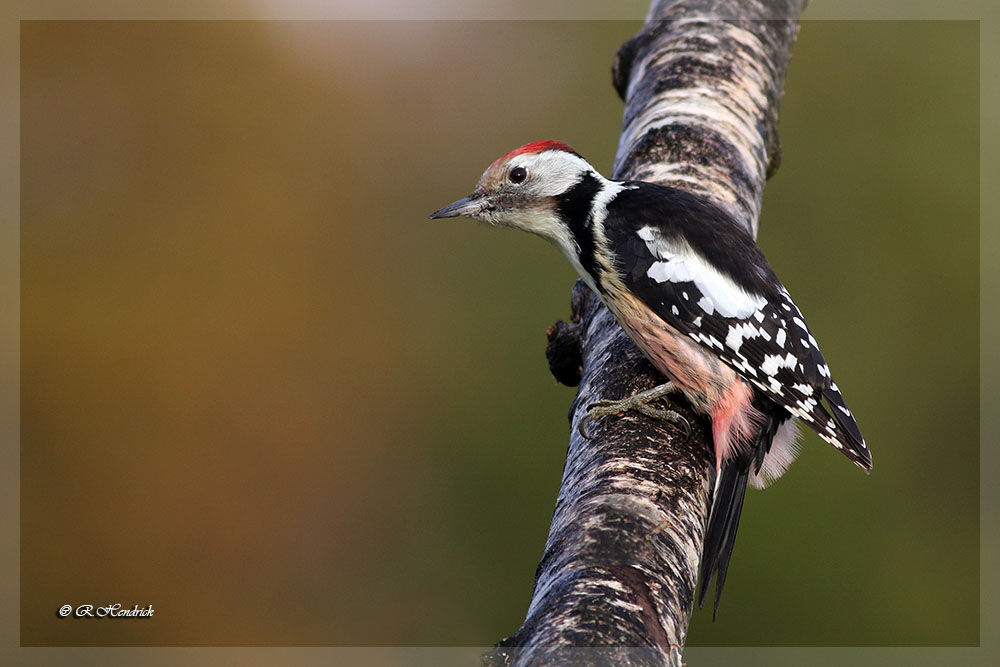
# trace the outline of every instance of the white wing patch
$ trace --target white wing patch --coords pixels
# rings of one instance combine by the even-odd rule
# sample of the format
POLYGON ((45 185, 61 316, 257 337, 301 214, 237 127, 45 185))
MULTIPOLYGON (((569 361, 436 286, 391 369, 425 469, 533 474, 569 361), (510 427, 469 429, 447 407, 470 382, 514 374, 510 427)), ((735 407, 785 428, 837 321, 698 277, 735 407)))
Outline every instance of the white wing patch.
POLYGON ((731 324, 725 341, 727 346, 735 352, 739 354, 744 339, 759 337, 766 334, 766 332, 749 322, 731 324))
POLYGON ((656 230, 650 227, 644 227, 638 230, 638 234, 652 254, 660 260, 652 264, 647 271, 648 277, 657 282, 693 282, 703 295, 697 305, 709 315, 717 313, 724 317, 746 319, 766 305, 766 299, 762 296, 750 294, 726 276, 722 274, 686 245, 670 243, 656 230))
POLYGON ((769 376, 774 376, 780 367, 785 367, 793 370, 799 362, 793 353, 789 353, 783 357, 776 355, 765 355, 762 363, 760 367, 763 372, 769 376))

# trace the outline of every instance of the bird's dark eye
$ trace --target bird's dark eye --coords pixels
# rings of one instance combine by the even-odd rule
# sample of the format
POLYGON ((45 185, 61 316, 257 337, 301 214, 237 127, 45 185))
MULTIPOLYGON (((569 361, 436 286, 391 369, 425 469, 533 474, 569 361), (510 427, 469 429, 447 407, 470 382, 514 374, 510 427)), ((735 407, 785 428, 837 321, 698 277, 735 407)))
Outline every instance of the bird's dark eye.
POLYGON ((526 179, 527 175, 526 169, 523 167, 515 167, 510 171, 509 176, 509 180, 513 183, 517 184, 522 182, 526 179))

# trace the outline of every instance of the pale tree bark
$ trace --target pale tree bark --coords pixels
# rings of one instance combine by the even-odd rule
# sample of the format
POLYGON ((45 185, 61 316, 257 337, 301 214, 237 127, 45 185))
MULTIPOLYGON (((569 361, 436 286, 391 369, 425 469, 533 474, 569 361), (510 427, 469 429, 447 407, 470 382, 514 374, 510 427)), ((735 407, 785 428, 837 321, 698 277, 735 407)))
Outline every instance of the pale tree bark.
MULTIPOLYGON (((690 435, 669 423, 632 413, 590 424, 592 439, 584 439, 576 429, 588 406, 599 399, 624 397, 663 381, 589 289, 579 281, 572 291, 572 323, 559 322, 549 331, 549 365, 559 381, 580 387, 570 413, 571 434, 560 492, 525 623, 484 659, 492 664, 606 664, 679 665, 691 614, 710 499, 710 475, 715 464, 706 423, 681 402, 671 405, 693 425, 690 435)), ((805 0, 748 1, 744 0, 655 0, 641 32, 621 47, 614 63, 613 82, 626 104, 613 178, 653 181, 703 194, 730 211, 734 219, 755 234, 765 178, 778 166, 777 114, 786 69, 805 0)))

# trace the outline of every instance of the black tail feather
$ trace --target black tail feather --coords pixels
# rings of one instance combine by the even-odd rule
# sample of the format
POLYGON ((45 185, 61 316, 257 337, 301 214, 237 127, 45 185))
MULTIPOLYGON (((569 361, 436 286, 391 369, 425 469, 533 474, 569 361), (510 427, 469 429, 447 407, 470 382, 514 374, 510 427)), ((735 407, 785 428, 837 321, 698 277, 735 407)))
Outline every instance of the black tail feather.
POLYGON ((713 615, 715 621, 734 545, 749 476, 752 465, 758 472, 764 456, 769 451, 775 434, 780 425, 790 417, 785 410, 775 405, 776 410, 770 411, 760 428, 751 449, 740 453, 733 459, 724 463, 718 476, 713 494, 713 503, 704 542, 701 569, 701 577, 698 589, 698 606, 702 607, 713 574, 716 580, 713 615))
POLYGON ((702 607, 712 576, 716 574, 716 588, 713 613, 713 621, 716 617, 722 590, 725 580, 738 526, 748 479, 750 458, 741 456, 736 460, 724 464, 716 484, 713 505, 705 538, 702 560, 702 574, 698 592, 698 605, 702 607))

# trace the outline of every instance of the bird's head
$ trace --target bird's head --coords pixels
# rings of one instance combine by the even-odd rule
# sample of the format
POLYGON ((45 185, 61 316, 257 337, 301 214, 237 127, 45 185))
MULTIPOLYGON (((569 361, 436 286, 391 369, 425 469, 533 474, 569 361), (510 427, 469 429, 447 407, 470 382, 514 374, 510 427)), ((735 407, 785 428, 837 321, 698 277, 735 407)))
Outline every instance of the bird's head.
POLYGON ((566 198, 573 188, 589 176, 592 181, 604 181, 590 164, 566 144, 556 141, 539 141, 524 145, 498 158, 485 171, 471 194, 431 214, 430 218, 443 218, 463 216, 483 221, 494 225, 513 227, 536 234, 561 245, 566 240, 567 224, 565 217, 566 198))

